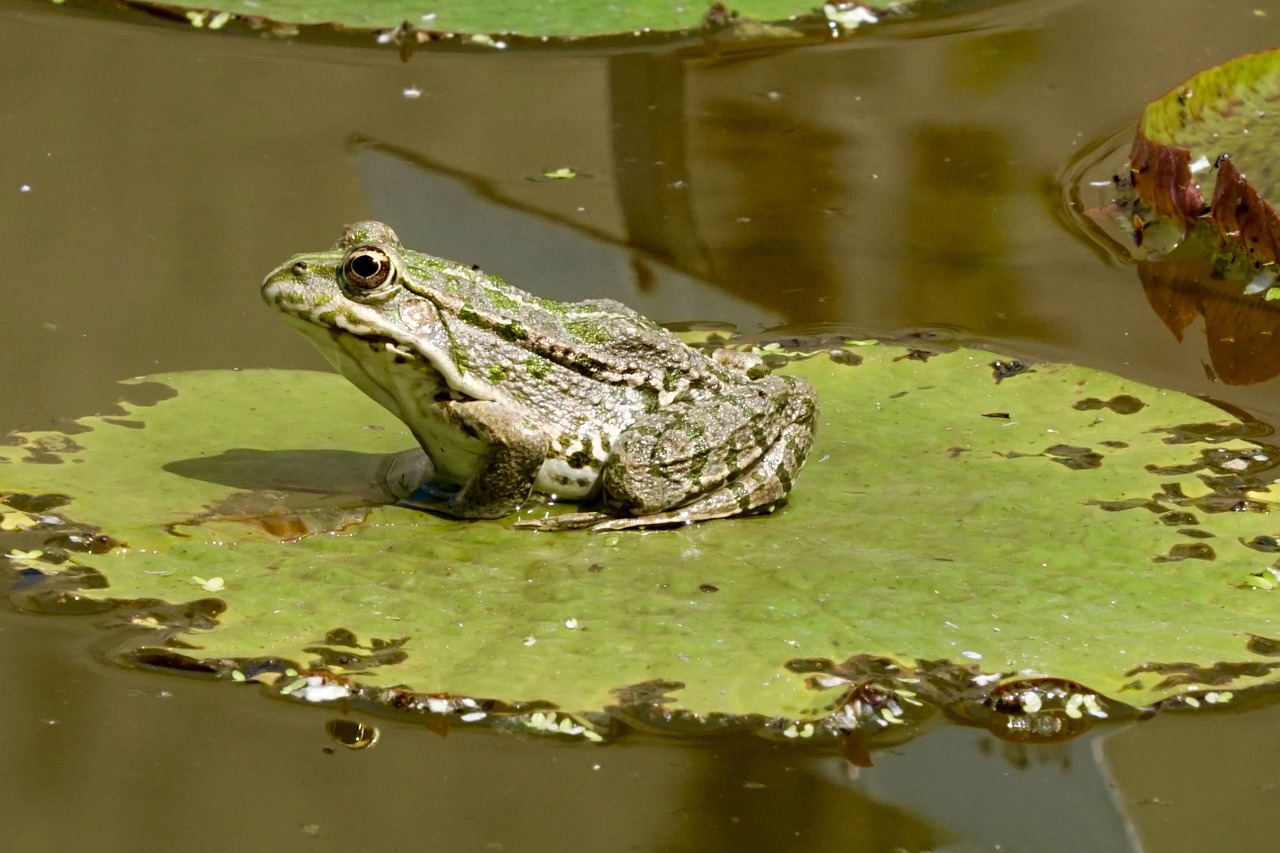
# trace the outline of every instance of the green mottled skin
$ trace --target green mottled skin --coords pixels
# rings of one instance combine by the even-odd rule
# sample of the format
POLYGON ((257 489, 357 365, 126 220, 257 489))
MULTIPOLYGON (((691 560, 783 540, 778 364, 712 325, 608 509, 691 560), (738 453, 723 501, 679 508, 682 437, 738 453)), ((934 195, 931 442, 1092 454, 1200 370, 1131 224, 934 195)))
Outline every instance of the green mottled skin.
POLYGON ((769 376, 757 362, 736 354, 706 355, 620 303, 608 300, 562 303, 532 296, 496 277, 459 264, 404 249, 388 226, 370 221, 351 226, 331 251, 295 256, 266 278, 263 297, 320 348, 338 370, 407 424, 423 448, 391 465, 387 487, 405 502, 462 517, 501 517, 516 511, 533 490, 598 505, 598 510, 518 523, 544 529, 641 527, 674 524, 771 510, 783 502, 811 444, 816 405, 811 388, 798 379, 769 376))

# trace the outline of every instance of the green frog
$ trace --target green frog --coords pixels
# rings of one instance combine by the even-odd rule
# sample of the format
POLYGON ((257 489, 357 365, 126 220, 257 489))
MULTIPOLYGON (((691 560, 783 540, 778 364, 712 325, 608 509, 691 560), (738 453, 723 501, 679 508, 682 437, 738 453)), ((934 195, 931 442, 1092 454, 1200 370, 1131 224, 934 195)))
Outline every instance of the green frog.
POLYGON ((519 520, 516 526, 545 530, 646 528, 773 511, 784 502, 810 450, 817 412, 813 388, 799 378, 771 375, 757 357, 724 349, 707 356, 628 307, 609 299, 563 303, 531 295, 475 268, 405 249, 389 226, 371 221, 350 225, 331 251, 295 256, 266 277, 262 297, 317 346, 340 373, 405 423, 421 446, 391 458, 383 471, 388 491, 401 503, 462 518, 500 518, 518 511, 533 491, 580 504, 580 512, 519 520))

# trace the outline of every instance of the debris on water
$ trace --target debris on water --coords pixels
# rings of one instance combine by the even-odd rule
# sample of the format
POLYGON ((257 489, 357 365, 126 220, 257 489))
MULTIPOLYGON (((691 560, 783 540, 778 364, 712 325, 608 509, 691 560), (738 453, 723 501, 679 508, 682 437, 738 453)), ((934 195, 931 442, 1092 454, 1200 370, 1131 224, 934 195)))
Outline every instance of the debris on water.
POLYGON ((525 725, 531 730, 574 737, 579 737, 590 742, 599 743, 603 741, 603 736, 585 723, 568 714, 560 714, 553 711, 537 711, 524 718, 525 725))
POLYGON ((876 24, 879 19, 877 15, 869 9, 861 4, 848 2, 823 4, 822 11, 832 29, 838 31, 848 31, 853 30, 864 24, 876 24))
POLYGON ((304 700, 310 702, 325 702, 346 699, 352 695, 351 685, 328 679, 318 674, 305 677, 303 685, 290 693, 295 693, 304 700))
POLYGON ((959 704, 949 710, 963 721, 984 724, 991 733, 1004 740, 1020 743, 1056 743, 1077 737, 1097 722, 1115 717, 1132 717, 1133 710, 1109 701, 1087 687, 1065 679, 1042 677, 1025 677, 1002 683, 980 702, 959 704))

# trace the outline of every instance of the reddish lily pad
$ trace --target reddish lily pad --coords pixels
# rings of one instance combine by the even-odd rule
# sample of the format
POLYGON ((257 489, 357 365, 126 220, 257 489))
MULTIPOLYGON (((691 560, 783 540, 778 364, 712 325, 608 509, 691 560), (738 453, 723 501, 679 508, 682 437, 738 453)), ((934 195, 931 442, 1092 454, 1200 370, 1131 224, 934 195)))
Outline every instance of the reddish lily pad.
POLYGON ((1280 49, 1251 54, 1200 72, 1146 107, 1129 154, 1130 176, 1136 203, 1131 224, 1140 243, 1153 227, 1174 230, 1173 241, 1200 231, 1198 250, 1212 253, 1216 269, 1250 280, 1261 271, 1274 279, 1273 267, 1280 256, 1280 218, 1272 205, 1280 180, 1280 88, 1280 49))

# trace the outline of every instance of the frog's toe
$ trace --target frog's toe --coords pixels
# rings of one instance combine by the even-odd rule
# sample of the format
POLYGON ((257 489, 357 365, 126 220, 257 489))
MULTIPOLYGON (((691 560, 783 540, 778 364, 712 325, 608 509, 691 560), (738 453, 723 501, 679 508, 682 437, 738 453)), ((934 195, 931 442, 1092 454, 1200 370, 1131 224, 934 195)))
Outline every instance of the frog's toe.
POLYGON ((379 473, 380 485, 388 494, 392 502, 411 501, 422 486, 432 482, 435 476, 435 468, 429 456, 420 448, 415 448, 400 453, 387 456, 382 463, 379 473))
POLYGON ((409 495, 395 502, 397 506, 415 509, 442 512, 449 514, 456 514, 448 512, 459 490, 456 485, 438 482, 429 482, 421 484, 409 495))
POLYGON ((608 520, 614 518, 606 513, 596 512, 580 512, 563 514, 535 519, 531 518, 517 520, 512 526, 519 529, 526 529, 546 531, 561 531, 565 530, 594 529, 603 520, 608 520))

